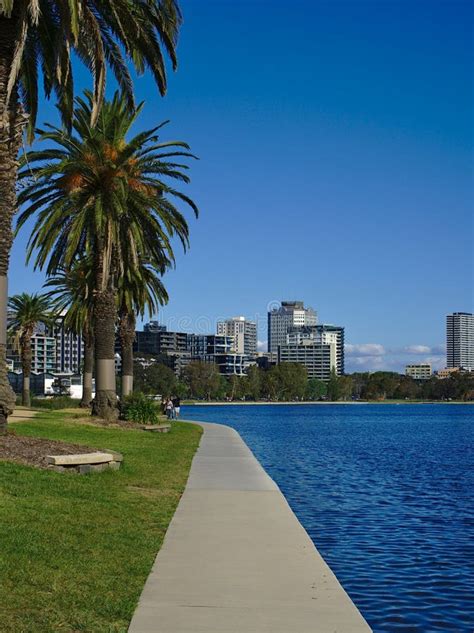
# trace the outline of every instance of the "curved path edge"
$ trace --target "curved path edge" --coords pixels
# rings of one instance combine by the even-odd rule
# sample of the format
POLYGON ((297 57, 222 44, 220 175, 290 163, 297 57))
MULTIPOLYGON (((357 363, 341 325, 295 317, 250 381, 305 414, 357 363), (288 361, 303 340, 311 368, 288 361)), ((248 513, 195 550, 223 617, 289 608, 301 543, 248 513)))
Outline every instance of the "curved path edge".
POLYGON ((198 422, 205 430, 193 461, 186 487, 144 588, 129 629, 131 633, 350 633, 369 632, 370 628, 317 550, 275 483, 268 475, 237 432, 228 426, 198 422))

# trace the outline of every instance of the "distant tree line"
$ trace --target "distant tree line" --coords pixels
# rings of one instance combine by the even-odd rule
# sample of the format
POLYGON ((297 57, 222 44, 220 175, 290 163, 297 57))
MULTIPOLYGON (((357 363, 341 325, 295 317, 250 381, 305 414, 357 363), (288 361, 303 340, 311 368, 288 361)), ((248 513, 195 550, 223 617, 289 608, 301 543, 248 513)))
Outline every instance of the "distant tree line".
POLYGON ((179 380, 165 357, 145 367, 137 361, 135 371, 135 389, 148 393, 166 395, 177 395, 183 398, 193 398, 207 400, 251 401, 256 400, 281 401, 316 401, 320 400, 337 401, 360 400, 383 401, 388 399, 409 400, 460 400, 465 401, 474 399, 474 374, 454 373, 449 377, 441 380, 435 377, 427 381, 417 381, 410 377, 391 372, 357 373, 351 375, 337 376, 334 371, 328 383, 315 379, 308 379, 306 369, 300 364, 284 363, 265 370, 254 366, 250 367, 247 375, 242 377, 236 376, 225 377, 220 374, 216 365, 197 361, 191 362, 185 369, 179 380))

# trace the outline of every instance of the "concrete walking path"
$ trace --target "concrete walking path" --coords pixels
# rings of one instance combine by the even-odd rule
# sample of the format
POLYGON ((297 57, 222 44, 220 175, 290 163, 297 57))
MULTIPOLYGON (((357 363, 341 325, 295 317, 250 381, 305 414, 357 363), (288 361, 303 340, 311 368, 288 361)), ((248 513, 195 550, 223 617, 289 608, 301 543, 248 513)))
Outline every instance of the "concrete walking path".
POLYGON ((236 431, 226 426, 202 423, 205 432, 193 462, 187 485, 145 586, 129 629, 130 633, 361 633, 371 630, 318 552, 276 485, 264 470, 236 431))

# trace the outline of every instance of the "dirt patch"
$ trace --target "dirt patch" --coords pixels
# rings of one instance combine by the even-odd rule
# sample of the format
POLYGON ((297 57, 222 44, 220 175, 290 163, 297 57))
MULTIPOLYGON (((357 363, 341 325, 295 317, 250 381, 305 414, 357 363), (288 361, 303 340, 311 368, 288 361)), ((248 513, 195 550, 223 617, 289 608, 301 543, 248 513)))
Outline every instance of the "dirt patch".
MULTIPOLYGON (((90 416, 84 417, 79 414, 75 413, 70 418, 68 421, 93 426, 104 427, 116 429, 133 430, 142 430, 143 425, 142 424, 129 421, 124 421, 120 420, 116 422, 109 422, 100 418, 90 416)), ((169 423, 169 420, 163 416, 163 418, 159 420, 159 424, 165 424, 169 423)))
POLYGON ((41 468, 47 468, 46 455, 64 455, 95 452, 98 449, 87 446, 40 438, 20 436, 10 432, 6 435, 0 435, 0 460, 11 461, 41 468))

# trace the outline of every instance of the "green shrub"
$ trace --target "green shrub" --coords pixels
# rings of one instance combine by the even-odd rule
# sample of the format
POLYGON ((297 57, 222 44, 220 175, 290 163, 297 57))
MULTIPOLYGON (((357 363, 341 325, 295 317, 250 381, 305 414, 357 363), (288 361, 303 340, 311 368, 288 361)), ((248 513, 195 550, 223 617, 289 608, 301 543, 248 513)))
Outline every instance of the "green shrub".
POLYGON ((51 410, 55 410, 69 408, 74 408, 79 406, 80 400, 72 398, 68 396, 58 396, 50 398, 33 398, 31 402, 31 406, 35 408, 41 408, 51 410))
POLYGON ((122 407, 122 415, 125 420, 143 424, 157 424, 159 421, 159 415, 160 411, 158 405, 141 392, 135 392, 123 398, 122 407))

